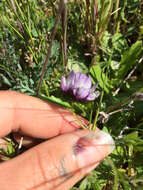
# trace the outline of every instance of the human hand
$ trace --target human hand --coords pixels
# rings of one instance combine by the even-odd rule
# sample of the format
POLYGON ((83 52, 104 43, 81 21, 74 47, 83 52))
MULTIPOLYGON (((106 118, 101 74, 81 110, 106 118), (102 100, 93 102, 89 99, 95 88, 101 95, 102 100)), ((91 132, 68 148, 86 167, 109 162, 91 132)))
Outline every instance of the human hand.
POLYGON ((5 190, 68 190, 78 181, 99 164, 108 154, 112 152, 114 145, 112 138, 107 134, 97 129, 95 132, 86 130, 76 130, 80 127, 75 122, 71 112, 60 107, 41 100, 40 99, 12 91, 0 91, 0 137, 3 137, 13 131, 34 138, 50 139, 32 148, 20 155, 10 160, 0 164, 0 189, 5 190))

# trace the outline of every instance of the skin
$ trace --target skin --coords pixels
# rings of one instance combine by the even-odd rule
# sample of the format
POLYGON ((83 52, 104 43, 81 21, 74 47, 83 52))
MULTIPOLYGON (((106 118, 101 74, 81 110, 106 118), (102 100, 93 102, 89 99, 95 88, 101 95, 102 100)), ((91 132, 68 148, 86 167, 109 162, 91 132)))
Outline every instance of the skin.
MULTIPOLYGON (((12 91, 0 91, 0 137, 3 137, 11 132, 15 133, 17 139, 20 135, 28 137, 25 139, 26 145, 31 144, 37 139, 49 139, 44 142, 31 148, 22 154, 8 161, 6 161, 0 164, 0 189, 7 190, 56 190, 68 190, 77 182, 82 178, 90 171, 97 166, 104 157, 109 153, 106 145, 96 148, 94 159, 90 163, 85 166, 80 165, 80 159, 82 155, 85 156, 85 161, 89 160, 88 155, 85 155, 84 151, 90 142, 88 138, 89 134, 89 130, 78 130, 79 126, 75 121, 71 112, 55 105, 53 105, 37 98, 12 91)), ((87 122, 83 118, 82 122, 87 122)))

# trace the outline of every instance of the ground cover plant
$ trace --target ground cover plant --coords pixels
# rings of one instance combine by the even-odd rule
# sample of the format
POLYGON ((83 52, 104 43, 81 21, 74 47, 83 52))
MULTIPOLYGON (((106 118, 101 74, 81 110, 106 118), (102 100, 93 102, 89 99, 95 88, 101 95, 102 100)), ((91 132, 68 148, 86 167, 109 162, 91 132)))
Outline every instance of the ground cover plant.
MULTIPOLYGON (((93 127, 89 126, 82 126, 93 130, 97 126, 101 129, 111 134, 115 141, 116 148, 112 154, 107 158, 91 173, 72 188, 72 190, 119 190, 141 190, 143 187, 143 167, 142 163, 143 159, 143 47, 142 43, 143 35, 143 4, 142 0, 72 0, 67 1, 61 0, 0 0, 0 89, 10 89, 18 91, 42 98, 46 100, 60 105, 72 110, 76 120, 76 113, 93 123, 93 127), (93 90, 96 99, 89 99, 93 101, 86 101, 88 96, 81 98, 81 94, 75 95, 79 101, 73 101, 66 88, 61 85, 61 76, 67 78, 73 69, 75 73, 80 72, 87 75, 92 81, 93 86, 98 83, 93 90)), ((5 138, 7 144, 8 150, 0 149, 0 155, 1 160, 6 160, 16 155, 20 152, 11 135, 5 138)))

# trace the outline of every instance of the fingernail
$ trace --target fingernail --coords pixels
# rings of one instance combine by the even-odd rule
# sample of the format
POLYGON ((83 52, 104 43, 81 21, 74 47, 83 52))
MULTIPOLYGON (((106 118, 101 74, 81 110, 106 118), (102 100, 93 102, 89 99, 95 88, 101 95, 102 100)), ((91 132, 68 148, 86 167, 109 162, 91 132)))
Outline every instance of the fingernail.
POLYGON ((115 146, 114 143, 114 141, 110 135, 100 130, 98 131, 94 131, 88 132, 88 134, 86 136, 82 137, 79 139, 74 147, 74 156, 76 157, 78 164, 79 168, 87 168, 88 171, 89 169, 94 167, 91 165, 95 165, 95 166, 101 162, 104 158, 105 157, 113 151, 115 146))

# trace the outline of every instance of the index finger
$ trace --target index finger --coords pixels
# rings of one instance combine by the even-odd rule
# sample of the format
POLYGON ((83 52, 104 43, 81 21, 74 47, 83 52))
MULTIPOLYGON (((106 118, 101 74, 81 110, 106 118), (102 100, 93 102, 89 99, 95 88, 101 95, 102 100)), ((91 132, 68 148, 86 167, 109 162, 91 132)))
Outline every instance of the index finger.
POLYGON ((63 108, 58 106, 34 97, 30 97, 30 96, 13 91, 0 91, 0 137, 4 136, 13 131, 18 131, 30 136, 40 138, 48 138, 76 130, 79 126, 75 121, 71 112, 63 108))

